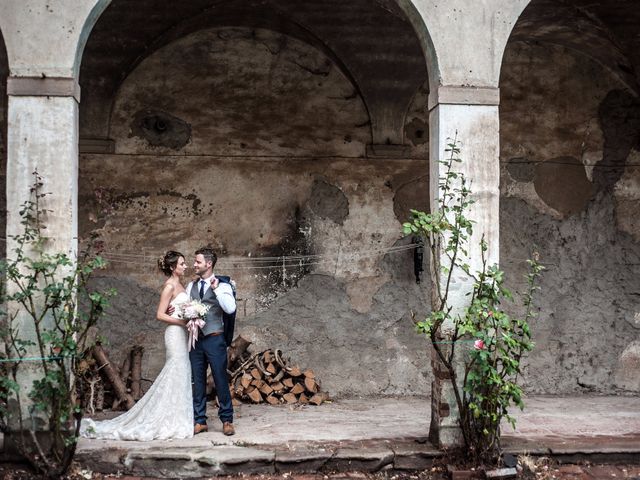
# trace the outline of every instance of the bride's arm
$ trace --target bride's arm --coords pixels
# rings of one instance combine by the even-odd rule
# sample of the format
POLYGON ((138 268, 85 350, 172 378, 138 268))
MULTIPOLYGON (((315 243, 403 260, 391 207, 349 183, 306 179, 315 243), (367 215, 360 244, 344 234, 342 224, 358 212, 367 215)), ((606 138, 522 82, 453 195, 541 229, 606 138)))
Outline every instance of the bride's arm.
POLYGON ((157 320, 173 325, 185 326, 186 322, 183 320, 172 317, 166 313, 167 309, 172 298, 173 294, 174 287, 170 284, 166 284, 162 290, 156 316, 157 320))

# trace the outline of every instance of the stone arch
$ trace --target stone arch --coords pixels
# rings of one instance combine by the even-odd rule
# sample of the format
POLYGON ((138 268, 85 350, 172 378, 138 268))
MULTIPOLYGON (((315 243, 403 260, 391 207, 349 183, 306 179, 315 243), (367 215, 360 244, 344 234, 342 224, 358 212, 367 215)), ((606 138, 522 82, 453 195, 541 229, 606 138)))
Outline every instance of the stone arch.
MULTIPOLYGON (((510 42, 520 41, 539 42, 564 47, 589 57, 614 74, 625 86, 638 95, 638 82, 634 74, 635 67, 629 56, 629 45, 624 45, 612 30, 611 19, 604 19, 600 16, 602 10, 579 1, 559 3, 548 0, 530 0, 519 16, 509 38, 510 42)), ((607 2, 603 2, 603 9, 607 9, 607 2)), ((608 5, 611 9, 618 8, 608 5)))
MULTIPOLYGON (((397 343, 384 344, 383 328, 356 346, 383 371, 380 380, 367 378, 336 333, 368 316, 386 326, 385 302, 397 295, 402 306, 426 302, 426 289, 417 287, 412 270, 403 267, 411 261, 409 249, 392 258, 376 252, 401 240, 399 212, 404 212, 425 183, 411 181, 426 171, 426 145, 402 144, 407 107, 426 113, 426 94, 415 95, 428 76, 418 37, 402 11, 391 1, 309 2, 258 2, 252 15, 241 15, 252 2, 197 0, 182 3, 141 1, 154 6, 152 23, 144 10, 131 12, 126 1, 114 0, 101 16, 87 42, 80 71, 83 99, 81 106, 81 131, 86 137, 80 160, 80 235, 93 228, 104 236, 106 257, 113 261, 113 271, 101 281, 127 285, 119 304, 134 303, 133 295, 155 302, 154 276, 129 262, 134 249, 143 250, 142 263, 169 244, 181 251, 192 252, 200 240, 214 244, 227 257, 244 259, 238 266, 221 260, 218 266, 242 284, 246 302, 241 308, 246 333, 266 345, 284 330, 283 341, 298 338, 301 327, 311 330, 319 348, 304 348, 304 342, 291 342, 289 353, 305 364, 327 364, 323 376, 338 394, 350 388, 338 368, 348 368, 360 380, 357 389, 395 393, 414 385, 424 394, 430 382, 417 380, 431 374, 412 367, 426 362, 409 322, 401 325, 397 343), (218 49, 232 41, 210 42, 211 36, 242 29, 234 48, 241 49, 242 59, 265 65, 263 57, 274 56, 270 75, 257 75, 258 67, 233 72, 234 79, 252 82, 258 90, 270 80, 279 86, 278 68, 284 57, 277 53, 278 36, 286 36, 298 59, 326 58, 332 66, 329 74, 299 62, 317 82, 321 106, 315 112, 332 111, 337 115, 325 122, 345 129, 339 134, 315 121, 290 129, 291 121, 305 106, 267 104, 277 112, 268 119, 280 130, 290 130, 291 139, 279 131, 272 144, 248 141, 233 133, 234 121, 262 105, 223 101, 224 88, 213 89, 222 77, 205 62, 202 69, 181 68, 179 79, 171 82, 177 64, 193 52, 217 62, 218 49), (287 270, 269 265, 254 270, 242 269, 251 259, 289 255, 324 259, 287 270), (319 294, 333 298, 339 314, 319 312, 323 319, 314 322, 303 310, 319 294), (163 144, 128 126, 146 125, 165 131, 168 121, 175 122, 179 138, 163 144), (212 109, 202 116, 173 107, 167 99, 175 90, 175 102, 182 102, 186 85, 190 98, 178 107, 189 106, 200 99, 212 109), (201 97, 190 84, 188 75, 204 79, 201 97), (345 249, 374 251, 355 262, 345 249), (252 55, 247 44, 267 44, 260 55, 252 55), (163 107, 147 112, 143 106, 161 98, 163 107), (407 284, 405 289, 392 288, 392 281, 407 284), (340 353, 325 359, 326 350, 340 353), (274 328, 258 327, 258 319, 274 328), (281 10, 264 11, 273 3, 281 10), (220 128, 209 136, 211 124, 220 128), (139 28, 141 37, 129 34, 139 28), (156 86, 165 85, 166 95, 156 86), (382 348, 387 354, 373 355, 382 348), (324 329, 334 321, 337 327, 324 329), (203 164, 200 174, 194 167, 203 164)), ((148 330, 148 376, 152 379, 162 358, 152 325, 140 316, 141 327, 148 330)), ((128 325, 118 323, 125 315, 110 316, 110 333, 126 340, 128 325)), ((289 83, 310 80, 292 71, 289 83)), ((247 133, 261 133, 249 125, 247 133)))
MULTIPOLYGON (((143 58, 154 49, 186 32, 217 25, 238 26, 252 26, 268 28, 301 38, 325 52, 348 77, 363 99, 370 114, 372 137, 371 144, 385 144, 400 145, 404 143, 403 132, 404 115, 416 91, 424 82, 424 77, 428 73, 424 59, 420 57, 420 43, 415 31, 405 27, 410 22, 400 8, 392 2, 386 1, 376 5, 374 19, 363 25, 357 25, 363 12, 356 14, 357 7, 342 6, 340 15, 355 23, 354 27, 336 34, 334 18, 323 11, 320 2, 311 2, 309 7, 292 9, 281 8, 274 5, 255 4, 250 0, 233 4, 233 9, 223 2, 196 2, 183 12, 183 19, 166 26, 138 45, 134 45, 137 53, 132 58, 124 59, 118 68, 121 74, 111 80, 112 85, 101 85, 104 91, 100 96, 109 97, 126 75, 143 58), (394 85, 385 86, 375 78, 384 70, 395 71, 394 85), (385 43, 381 40, 371 48, 363 36, 375 37, 381 29, 388 38, 394 40, 385 43), (398 101, 384 102, 387 97, 398 95, 398 101)), ((85 137, 103 137, 109 109, 104 103, 105 97, 94 103, 92 97, 85 97, 86 102, 81 107, 81 117, 90 110, 93 117, 98 109, 101 113, 102 125, 93 125, 93 131, 80 132, 85 137)), ((102 22, 111 21, 121 13, 123 2, 114 1, 110 5, 93 35, 103 35, 102 22)), ((86 73, 88 66, 83 62, 81 69, 81 82, 89 91, 94 90, 86 83, 91 81, 86 73)), ((89 56, 95 58, 99 53, 99 47, 93 36, 88 46, 89 56)), ((121 51, 114 56, 114 63, 123 55, 121 51)))
POLYGON ((78 41, 73 68, 73 74, 75 78, 78 78, 80 71, 80 67, 86 44, 91 32, 99 18, 113 0, 97 0, 95 4, 87 16, 81 30, 78 41))
POLYGON ((416 34, 420 40, 420 44, 424 57, 428 74, 428 82, 429 90, 432 90, 441 84, 441 77, 438 59, 438 55, 426 22, 424 12, 420 12, 414 0, 395 0, 397 4, 402 10, 411 24, 416 34))

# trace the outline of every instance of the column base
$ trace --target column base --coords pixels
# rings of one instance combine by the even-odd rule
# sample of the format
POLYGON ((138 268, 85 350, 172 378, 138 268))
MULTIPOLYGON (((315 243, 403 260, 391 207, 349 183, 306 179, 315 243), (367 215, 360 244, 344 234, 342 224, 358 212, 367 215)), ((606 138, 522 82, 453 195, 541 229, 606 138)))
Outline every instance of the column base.
POLYGON ((429 433, 429 440, 434 446, 440 449, 451 449, 461 447, 464 445, 464 439, 460 427, 454 426, 434 426, 432 423, 429 433))

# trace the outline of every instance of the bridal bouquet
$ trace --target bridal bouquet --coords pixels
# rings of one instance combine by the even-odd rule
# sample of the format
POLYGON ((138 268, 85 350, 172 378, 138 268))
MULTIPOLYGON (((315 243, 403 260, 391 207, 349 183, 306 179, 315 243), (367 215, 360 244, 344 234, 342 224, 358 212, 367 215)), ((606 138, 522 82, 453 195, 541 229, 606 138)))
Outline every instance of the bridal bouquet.
POLYGON ((178 317, 182 319, 188 320, 186 327, 189 334, 189 339, 188 343, 189 347, 189 351, 194 347, 197 340, 199 329, 205 325, 204 319, 209 308, 209 306, 196 299, 190 299, 177 305, 178 311, 178 317))

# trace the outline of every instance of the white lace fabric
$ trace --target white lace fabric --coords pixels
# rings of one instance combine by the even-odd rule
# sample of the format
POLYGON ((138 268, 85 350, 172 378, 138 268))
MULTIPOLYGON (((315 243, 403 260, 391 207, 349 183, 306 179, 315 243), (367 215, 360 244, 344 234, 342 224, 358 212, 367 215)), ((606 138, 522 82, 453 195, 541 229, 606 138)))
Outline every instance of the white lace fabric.
MULTIPOLYGON (((175 325, 169 325, 165 331, 165 339, 166 359, 163 368, 146 394, 127 412, 113 419, 97 422, 88 418, 81 421, 80 435, 88 438, 143 441, 188 438, 193 436, 193 426, 194 422, 190 363, 187 347, 187 333, 185 328, 175 325)), ((171 303, 179 303, 189 296, 181 291, 171 303)))

